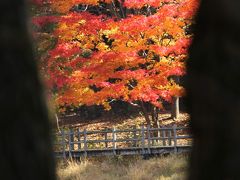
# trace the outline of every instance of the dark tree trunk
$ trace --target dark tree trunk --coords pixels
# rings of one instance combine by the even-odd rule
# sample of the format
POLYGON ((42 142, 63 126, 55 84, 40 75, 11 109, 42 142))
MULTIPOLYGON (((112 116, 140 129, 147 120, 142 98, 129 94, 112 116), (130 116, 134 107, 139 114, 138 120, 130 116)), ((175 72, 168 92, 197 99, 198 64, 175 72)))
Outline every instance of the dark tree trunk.
POLYGON ((196 32, 194 41, 190 50, 190 58, 187 65, 188 70, 187 83, 188 107, 191 117, 191 123, 194 135, 194 143, 191 162, 190 180, 203 180, 214 179, 218 180, 233 179, 240 179, 239 167, 240 157, 240 120, 239 116, 240 108, 240 95, 239 97, 240 87, 239 85, 240 79, 240 0, 202 0, 202 2, 197 20, 196 32))
POLYGON ((151 114, 153 126, 155 128, 159 127, 158 126, 158 108, 153 105, 151 105, 151 114))
MULTIPOLYGON (((159 121, 158 116, 159 110, 158 112, 159 109, 153 105, 152 104, 152 108, 151 106, 152 110, 151 114, 152 118, 153 128, 159 128, 160 126, 159 125, 159 121)), ((153 131, 152 133, 152 137, 160 137, 159 131, 153 131)), ((154 140, 157 142, 158 142, 158 140, 154 140)))
POLYGON ((151 125, 151 121, 149 117, 149 114, 144 102, 142 100, 141 102, 141 106, 144 117, 146 121, 147 125, 151 125))
POLYGON ((27 22, 25 14, 25 4, 23 0, 0 0, 0 63, 1 67, 0 76, 0 82, 1 86, 0 93, 0 117, 1 121, 0 140, 0 179, 5 180, 46 180, 55 179, 55 172, 49 133, 48 113, 45 104, 43 96, 42 89, 37 72, 36 64, 33 58, 32 49, 27 29, 27 22))
POLYGON ((171 107, 171 116, 174 120, 179 118, 180 111, 179 110, 179 97, 173 97, 173 101, 171 107))
POLYGON ((153 127, 157 128, 158 121, 158 117, 159 109, 153 105, 149 103, 148 104, 143 102, 142 100, 141 103, 141 107, 144 117, 148 126, 149 124, 150 126, 153 125, 153 127))

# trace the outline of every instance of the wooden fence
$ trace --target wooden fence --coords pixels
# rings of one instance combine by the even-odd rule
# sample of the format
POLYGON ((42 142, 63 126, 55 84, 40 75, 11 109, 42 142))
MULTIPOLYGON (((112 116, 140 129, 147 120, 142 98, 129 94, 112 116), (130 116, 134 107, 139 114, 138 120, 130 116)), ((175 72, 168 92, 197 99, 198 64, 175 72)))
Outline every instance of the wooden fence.
POLYGON ((175 126, 170 127, 166 127, 152 128, 149 126, 146 127, 142 126, 139 128, 134 127, 130 129, 110 129, 89 131, 85 129, 80 131, 80 128, 66 130, 62 129, 61 132, 55 134, 55 139, 54 143, 55 153, 56 157, 80 157, 110 155, 124 155, 143 154, 141 155, 149 154, 153 154, 174 153, 188 151, 191 149, 191 143, 192 139, 189 133, 189 128, 183 127, 179 127, 175 126))

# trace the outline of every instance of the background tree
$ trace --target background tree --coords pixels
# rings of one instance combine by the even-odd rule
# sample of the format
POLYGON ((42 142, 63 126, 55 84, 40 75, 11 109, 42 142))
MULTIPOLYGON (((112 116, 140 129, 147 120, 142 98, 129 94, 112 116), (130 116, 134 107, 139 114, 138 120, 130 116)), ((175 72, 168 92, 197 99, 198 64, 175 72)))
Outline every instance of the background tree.
POLYGON ((1 59, 0 64, 2 68, 0 72, 0 81, 1 85, 0 96, 0 107, 1 111, 0 116, 1 121, 0 142, 0 151, 1 155, 0 166, 1 171, 0 175, 0 179, 10 180, 15 179, 23 180, 44 179, 55 179, 54 161, 52 156, 50 139, 49 134, 49 128, 48 115, 37 71, 36 62, 33 57, 32 48, 28 32, 26 14, 26 6, 24 0, 13 1, 11 0, 2 0, 0 4, 0 55, 1 59))
POLYGON ((240 37, 239 33, 240 27, 240 15, 239 10, 240 6, 240 2, 236 0, 228 0, 212 1, 202 0, 196 24, 196 28, 195 37, 190 52, 190 59, 187 66, 188 71, 187 82, 188 106, 191 117, 191 122, 194 135, 194 143, 192 155, 191 170, 189 179, 199 180, 212 179, 240 179, 239 168, 240 154, 240 142, 239 133, 240 123, 239 119, 240 99, 239 93, 240 89, 239 83, 240 81, 240 58, 239 43, 240 37))

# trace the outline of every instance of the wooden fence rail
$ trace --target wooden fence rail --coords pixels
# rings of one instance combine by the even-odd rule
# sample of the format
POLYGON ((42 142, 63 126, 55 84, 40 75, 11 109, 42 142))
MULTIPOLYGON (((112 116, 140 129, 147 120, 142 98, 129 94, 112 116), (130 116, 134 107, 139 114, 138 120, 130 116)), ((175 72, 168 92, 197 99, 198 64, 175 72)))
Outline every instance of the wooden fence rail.
POLYGON ((89 131, 85 130, 80 130, 79 128, 66 130, 62 129, 60 133, 55 133, 55 139, 54 143, 56 156, 65 158, 68 157, 79 157, 83 156, 85 157, 89 156, 114 155, 121 154, 119 155, 138 154, 148 154, 175 153, 185 151, 190 151, 192 138, 189 134, 189 128, 183 127, 178 127, 175 125, 171 127, 167 127, 151 128, 150 126, 138 128, 137 129, 135 125, 132 129, 112 129, 89 131))

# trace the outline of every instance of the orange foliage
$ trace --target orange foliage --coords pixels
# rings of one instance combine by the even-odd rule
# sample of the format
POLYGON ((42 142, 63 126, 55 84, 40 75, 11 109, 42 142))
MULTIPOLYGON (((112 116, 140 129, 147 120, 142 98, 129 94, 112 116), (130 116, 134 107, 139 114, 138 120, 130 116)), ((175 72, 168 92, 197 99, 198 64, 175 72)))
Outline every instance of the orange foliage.
POLYGON ((119 1, 75 0, 52 0, 51 5, 56 12, 65 13, 57 19, 58 25, 53 34, 57 37, 58 42, 55 48, 49 52, 49 58, 47 62, 49 78, 49 84, 57 90, 56 97, 57 104, 62 105, 103 105, 106 109, 110 108, 109 103, 114 99, 119 99, 130 102, 137 101, 149 102, 156 106, 161 107, 161 100, 170 101, 173 96, 180 96, 184 94, 184 89, 175 82, 171 77, 184 75, 185 71, 185 61, 187 57, 187 50, 191 41, 191 36, 186 32, 186 28, 191 24, 191 20, 197 9, 198 5, 198 0, 127 0, 123 3, 119 1), (78 12, 74 12, 70 11, 74 5, 83 4, 93 5, 100 8, 100 3, 104 3, 108 7, 108 3, 112 3, 113 15, 97 15, 87 11, 87 6, 85 10, 78 12), (138 9, 146 7, 146 12, 129 14, 128 8, 138 9))

